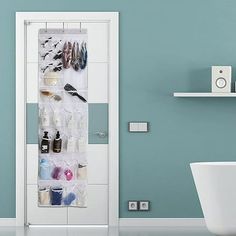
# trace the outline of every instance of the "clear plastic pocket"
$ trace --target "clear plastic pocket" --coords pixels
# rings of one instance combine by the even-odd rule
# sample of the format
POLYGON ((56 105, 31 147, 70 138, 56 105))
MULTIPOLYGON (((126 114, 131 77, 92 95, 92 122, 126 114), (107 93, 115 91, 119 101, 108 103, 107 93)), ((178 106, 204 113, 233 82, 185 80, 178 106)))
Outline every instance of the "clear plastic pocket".
POLYGON ((87 186, 88 185, 83 182, 78 182, 66 183, 62 181, 58 183, 54 182, 51 182, 51 186, 49 185, 50 181, 45 181, 45 184, 41 183, 38 190, 38 205, 43 207, 52 206, 58 206, 65 207, 69 206, 78 207, 86 207, 87 205, 87 186))
POLYGON ((46 187, 40 187, 38 191, 38 201, 40 206, 46 206, 51 205, 50 196, 50 188, 46 187))

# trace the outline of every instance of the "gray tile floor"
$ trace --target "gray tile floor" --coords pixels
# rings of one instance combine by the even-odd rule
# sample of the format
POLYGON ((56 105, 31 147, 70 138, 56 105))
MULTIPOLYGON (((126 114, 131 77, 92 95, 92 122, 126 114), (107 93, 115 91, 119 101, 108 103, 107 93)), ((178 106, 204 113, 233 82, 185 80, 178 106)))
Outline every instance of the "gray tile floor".
POLYGON ((96 228, 64 227, 32 227, 28 228, 18 227, 0 227, 0 236, 212 236, 212 234, 208 232, 206 228, 193 228, 189 227, 185 228, 178 227, 178 228, 167 228, 143 227, 142 228, 136 227, 108 228, 96 228))

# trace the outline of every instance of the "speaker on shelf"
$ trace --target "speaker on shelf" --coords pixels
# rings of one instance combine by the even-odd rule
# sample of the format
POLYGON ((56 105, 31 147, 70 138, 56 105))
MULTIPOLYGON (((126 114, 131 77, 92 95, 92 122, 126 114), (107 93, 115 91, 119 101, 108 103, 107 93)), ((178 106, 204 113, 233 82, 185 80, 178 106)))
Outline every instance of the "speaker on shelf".
POLYGON ((212 66, 212 92, 215 93, 219 92, 224 93, 230 93, 231 91, 231 78, 232 70, 231 66, 212 66))

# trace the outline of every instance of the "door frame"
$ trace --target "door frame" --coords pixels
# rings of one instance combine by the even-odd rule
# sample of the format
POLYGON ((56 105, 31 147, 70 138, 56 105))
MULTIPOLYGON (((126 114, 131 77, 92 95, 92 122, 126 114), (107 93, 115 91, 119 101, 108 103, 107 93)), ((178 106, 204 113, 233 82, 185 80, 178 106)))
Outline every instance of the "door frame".
POLYGON ((23 226, 25 223, 26 197, 26 176, 25 174, 26 160, 26 80, 26 28, 28 22, 63 22, 67 23, 74 22, 109 22, 109 56, 109 80, 108 84, 109 110, 109 146, 108 150, 109 162, 109 172, 108 209, 108 226, 117 226, 119 222, 119 13, 117 12, 16 12, 16 96, 16 226, 23 226))

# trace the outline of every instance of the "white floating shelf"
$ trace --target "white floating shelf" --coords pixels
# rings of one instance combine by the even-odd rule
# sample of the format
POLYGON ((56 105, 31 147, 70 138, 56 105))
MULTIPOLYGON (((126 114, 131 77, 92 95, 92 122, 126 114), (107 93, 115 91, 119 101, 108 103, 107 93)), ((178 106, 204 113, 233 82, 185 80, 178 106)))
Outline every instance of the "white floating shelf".
POLYGON ((194 92, 190 93, 174 93, 174 97, 236 97, 236 93, 197 93, 194 92))

